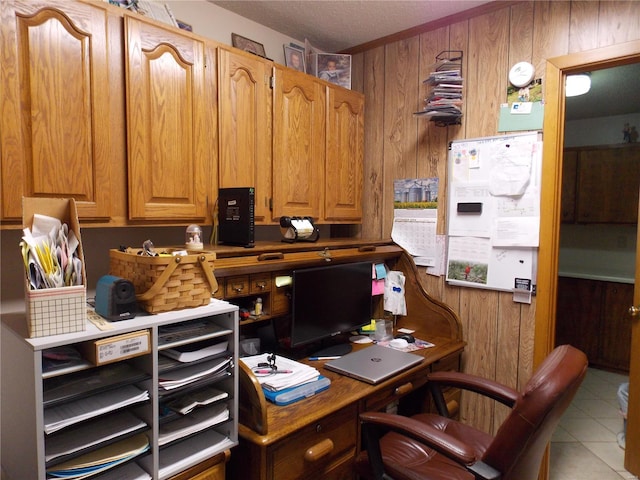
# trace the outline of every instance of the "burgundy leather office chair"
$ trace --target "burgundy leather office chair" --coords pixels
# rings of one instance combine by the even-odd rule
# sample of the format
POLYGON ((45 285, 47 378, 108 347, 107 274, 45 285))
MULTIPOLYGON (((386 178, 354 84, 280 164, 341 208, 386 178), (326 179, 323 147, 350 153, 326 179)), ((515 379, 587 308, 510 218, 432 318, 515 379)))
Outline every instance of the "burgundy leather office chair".
POLYGON ((362 477, 371 479, 452 480, 498 479, 503 480, 536 480, 545 449, 563 413, 572 400, 586 373, 588 362, 584 353, 568 344, 555 348, 534 373, 521 392, 485 379, 457 372, 438 372, 428 375, 429 384, 440 415, 432 414, 420 414, 410 417, 374 412, 366 412, 360 415, 366 449, 356 460, 356 471, 362 477), (476 392, 509 406, 511 411, 494 436, 448 418, 441 388, 448 385, 476 392))

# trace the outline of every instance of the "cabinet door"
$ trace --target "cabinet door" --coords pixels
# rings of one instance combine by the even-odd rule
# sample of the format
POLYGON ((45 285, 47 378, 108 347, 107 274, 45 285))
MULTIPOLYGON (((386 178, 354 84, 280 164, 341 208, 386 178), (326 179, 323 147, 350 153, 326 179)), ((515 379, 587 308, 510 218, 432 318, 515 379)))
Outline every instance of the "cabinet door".
POLYGON ((255 187, 255 207, 254 216, 256 222, 270 221, 269 203, 271 196, 271 106, 270 89, 271 63, 258 57, 219 48, 218 53, 219 131, 219 187, 255 187))
POLYGON ((359 93, 337 87, 328 87, 328 115, 325 194, 325 219, 329 221, 360 221, 362 217, 363 167, 364 152, 364 97, 359 93))
POLYGON ((600 335, 602 339, 602 349, 601 353, 602 365, 606 367, 628 372, 630 363, 631 333, 631 319, 628 312, 629 306, 633 304, 633 284, 607 283, 602 314, 602 331, 600 335))
POLYGON ((212 96, 207 88, 216 83, 207 77, 207 71, 215 68, 205 68, 205 44, 198 40, 141 20, 126 17, 126 60, 129 199, 129 219, 204 220, 207 213, 207 195, 213 179, 211 172, 212 159, 215 152, 215 108, 212 96))
POLYGON ((2 190, 1 218, 6 219, 20 219, 22 213, 21 196, 72 197, 76 199, 79 218, 108 220, 111 212, 112 164, 123 159, 121 153, 111 151, 110 139, 113 111, 110 107, 110 101, 122 95, 121 86, 110 71, 121 59, 110 59, 109 52, 108 14, 104 8, 75 2, 5 1, 0 3, 1 25, 0 80, 2 87, 0 98, 0 138, 2 190))
POLYGON ((276 66, 273 108, 273 217, 288 216, 309 216, 315 219, 323 218, 321 198, 324 184, 326 121, 326 88, 324 84, 310 75, 276 66))
POLYGON ((570 344, 582 350, 587 356, 590 363, 598 364, 600 353, 599 343, 601 328, 601 313, 604 295, 605 282, 559 277, 556 317, 556 345, 570 344))
POLYGON ((578 150, 565 150, 563 155, 562 176, 561 209, 561 221, 567 223, 571 223, 575 222, 577 174, 577 166, 578 150))
POLYGON ((638 192, 640 184, 640 147, 632 147, 622 146, 618 147, 597 148, 581 150, 579 154, 577 218, 579 222, 590 223, 636 223, 638 216, 638 192))

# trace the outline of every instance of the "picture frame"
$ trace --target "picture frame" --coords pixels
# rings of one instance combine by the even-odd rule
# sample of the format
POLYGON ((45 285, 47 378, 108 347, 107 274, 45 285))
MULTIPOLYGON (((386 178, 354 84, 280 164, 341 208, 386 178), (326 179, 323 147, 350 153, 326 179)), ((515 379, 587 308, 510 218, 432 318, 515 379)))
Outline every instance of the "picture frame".
POLYGON ((341 86, 348 89, 351 89, 351 55, 346 54, 320 53, 310 54, 309 73, 321 79, 341 86))
POLYGON ((266 58, 265 50, 263 44, 257 42, 232 32, 232 46, 240 49, 247 52, 252 53, 261 57, 266 58))
POLYGON ((296 48, 285 44, 284 47, 285 61, 285 65, 288 67, 301 72, 306 72, 305 51, 302 49, 296 48))

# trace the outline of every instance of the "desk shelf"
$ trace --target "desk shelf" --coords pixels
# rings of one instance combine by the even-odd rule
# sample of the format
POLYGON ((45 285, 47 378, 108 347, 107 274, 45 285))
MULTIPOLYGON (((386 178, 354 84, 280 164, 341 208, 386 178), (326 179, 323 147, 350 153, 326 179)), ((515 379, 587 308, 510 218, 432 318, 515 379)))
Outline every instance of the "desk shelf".
POLYGON ((238 362, 238 308, 221 300, 213 300, 211 305, 153 315, 141 315, 133 319, 112 323, 113 330, 101 331, 89 322, 85 331, 48 337, 27 338, 25 314, 2 315, 1 376, 3 397, 1 407, 2 431, 15 433, 2 436, 2 465, 9 478, 47 478, 46 468, 121 441, 126 441, 135 435, 143 435, 149 449, 111 472, 119 478, 131 478, 135 471, 144 470, 155 480, 168 479, 230 449, 238 443, 238 406, 236 366, 238 362), (60 346, 77 345, 139 330, 148 330, 151 347, 149 353, 106 365, 83 367, 78 371, 59 371, 53 376, 42 371, 42 353, 47 349, 60 346), (165 442, 160 433, 168 423, 161 418, 163 401, 212 385, 225 393, 225 397, 199 410, 197 428, 185 430, 165 442), (149 392, 144 399, 63 428, 54 433, 44 433, 48 413, 59 406, 64 407, 83 399, 99 398, 124 391, 149 392), (46 459, 59 445, 64 433, 83 428, 88 432, 105 430, 104 418, 125 419, 132 424, 141 423, 130 431, 117 431, 113 436, 56 459, 46 459), (164 361, 163 349, 202 341, 214 343, 227 341, 226 351, 191 363, 164 361), (164 392, 161 383, 169 372, 201 364, 206 374, 189 384, 164 392), (92 378, 108 377, 111 372, 121 372, 121 380, 92 386, 92 378), (180 335, 181 328, 192 329, 194 323, 204 324, 204 332, 197 332, 192 335, 180 335), (204 367, 207 361, 215 362, 229 360, 222 369, 214 372, 204 367), (180 338, 167 341, 166 332, 173 329, 180 338), (79 388, 86 379, 87 389, 79 388), (227 413, 218 416, 219 408, 227 413), (74 392, 71 385, 78 385, 74 392))

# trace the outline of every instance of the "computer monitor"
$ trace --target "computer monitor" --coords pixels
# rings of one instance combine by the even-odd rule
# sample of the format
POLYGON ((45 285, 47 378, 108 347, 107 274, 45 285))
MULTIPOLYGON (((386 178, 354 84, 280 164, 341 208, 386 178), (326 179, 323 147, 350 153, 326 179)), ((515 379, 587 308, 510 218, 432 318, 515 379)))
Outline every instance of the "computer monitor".
POLYGON ((352 349, 348 341, 328 346, 326 340, 333 338, 339 334, 349 332, 370 323, 372 310, 372 262, 356 262, 294 270, 293 275, 291 332, 291 347, 297 347, 323 341, 320 347, 326 347, 314 353, 318 355, 344 355, 352 349))

